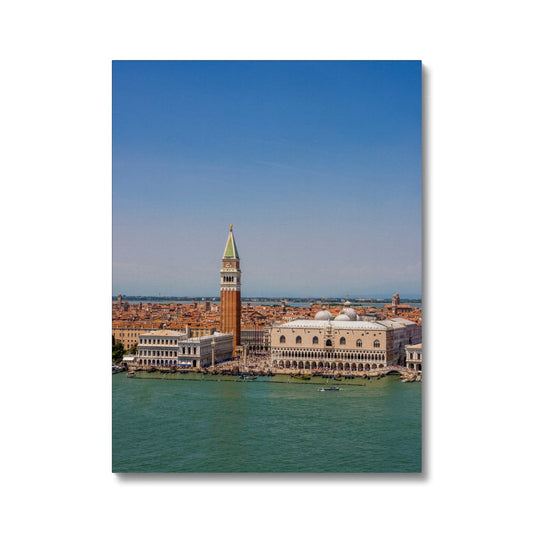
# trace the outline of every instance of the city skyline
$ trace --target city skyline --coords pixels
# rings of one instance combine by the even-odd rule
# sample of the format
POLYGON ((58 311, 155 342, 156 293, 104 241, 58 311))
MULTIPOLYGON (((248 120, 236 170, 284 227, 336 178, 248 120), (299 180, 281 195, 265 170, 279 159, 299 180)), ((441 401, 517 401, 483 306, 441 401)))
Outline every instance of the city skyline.
POLYGON ((219 264, 229 225, 233 223, 243 269, 242 297, 367 297, 386 298, 398 291, 404 298, 420 298, 422 293, 421 206, 421 64, 417 61, 308 62, 290 61, 154 62, 114 61, 113 70, 113 294, 196 296, 217 294, 219 264))

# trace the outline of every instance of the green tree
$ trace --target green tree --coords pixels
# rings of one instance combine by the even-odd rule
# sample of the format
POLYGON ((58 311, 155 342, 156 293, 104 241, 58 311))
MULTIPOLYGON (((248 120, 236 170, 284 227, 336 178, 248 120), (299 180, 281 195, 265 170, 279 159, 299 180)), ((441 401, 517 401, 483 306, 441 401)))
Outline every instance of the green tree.
POLYGON ((125 353, 124 346, 122 343, 117 343, 113 345, 112 350, 112 360, 113 362, 117 362, 121 361, 125 353))

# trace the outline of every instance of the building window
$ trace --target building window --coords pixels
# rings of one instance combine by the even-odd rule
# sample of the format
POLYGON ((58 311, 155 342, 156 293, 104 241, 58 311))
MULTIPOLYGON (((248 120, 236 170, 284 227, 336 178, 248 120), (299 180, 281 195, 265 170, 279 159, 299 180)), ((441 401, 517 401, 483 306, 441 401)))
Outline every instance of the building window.
POLYGON ((326 342, 326 346, 332 346, 332 342, 329 338, 326 342))
POLYGON ((359 338, 356 342, 356 347, 362 347, 362 340, 360 339, 359 338))
POLYGON ((302 339, 301 336, 297 336, 296 339, 296 344, 300 344, 302 343, 302 339))
POLYGON ((346 340, 345 337, 341 337, 340 340, 340 345, 344 345, 346 344, 346 340))
POLYGON ((313 345, 314 344, 318 344, 318 337, 314 336, 312 340, 313 345))
POLYGON ((379 348, 380 346, 380 342, 379 340, 375 340, 374 342, 374 346, 375 348, 379 348))
POLYGON ((280 338, 280 342, 279 340, 280 343, 285 343, 286 341, 286 339, 284 335, 283 334, 280 338))

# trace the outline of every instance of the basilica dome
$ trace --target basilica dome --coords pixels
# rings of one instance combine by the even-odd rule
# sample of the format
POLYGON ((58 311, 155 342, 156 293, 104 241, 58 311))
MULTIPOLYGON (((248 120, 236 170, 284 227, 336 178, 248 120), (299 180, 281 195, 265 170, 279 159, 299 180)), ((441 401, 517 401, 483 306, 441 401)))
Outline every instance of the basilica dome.
POLYGON ((342 312, 333 320, 338 321, 351 321, 352 319, 347 315, 342 312))
POLYGON ((323 306, 321 311, 318 312, 315 316, 315 320, 330 320, 334 317, 333 316, 329 311, 328 312, 325 306, 323 306))
POLYGON ((349 307, 351 306, 351 302, 347 300, 344 303, 343 311, 342 309, 341 313, 349 317, 350 320, 357 321, 358 317, 356 312, 353 308, 349 307))
POLYGON ((355 310, 351 308, 344 308, 342 312, 342 314, 347 316, 350 320, 358 320, 357 314, 355 310))

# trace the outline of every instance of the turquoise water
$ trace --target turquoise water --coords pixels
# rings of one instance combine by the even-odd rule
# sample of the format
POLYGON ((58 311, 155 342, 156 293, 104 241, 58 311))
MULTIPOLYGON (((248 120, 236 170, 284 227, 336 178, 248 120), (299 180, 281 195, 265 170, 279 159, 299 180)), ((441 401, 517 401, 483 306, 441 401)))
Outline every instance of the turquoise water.
POLYGON ((322 392, 318 390, 326 381, 315 377, 312 382, 288 381, 287 377, 261 378, 252 382, 237 382, 231 377, 217 379, 217 375, 196 379, 190 374, 169 376, 165 379, 128 378, 124 372, 113 376, 113 472, 421 472, 421 398, 422 388, 420 383, 401 383, 398 376, 369 380, 358 379, 335 382, 341 391, 322 392))

